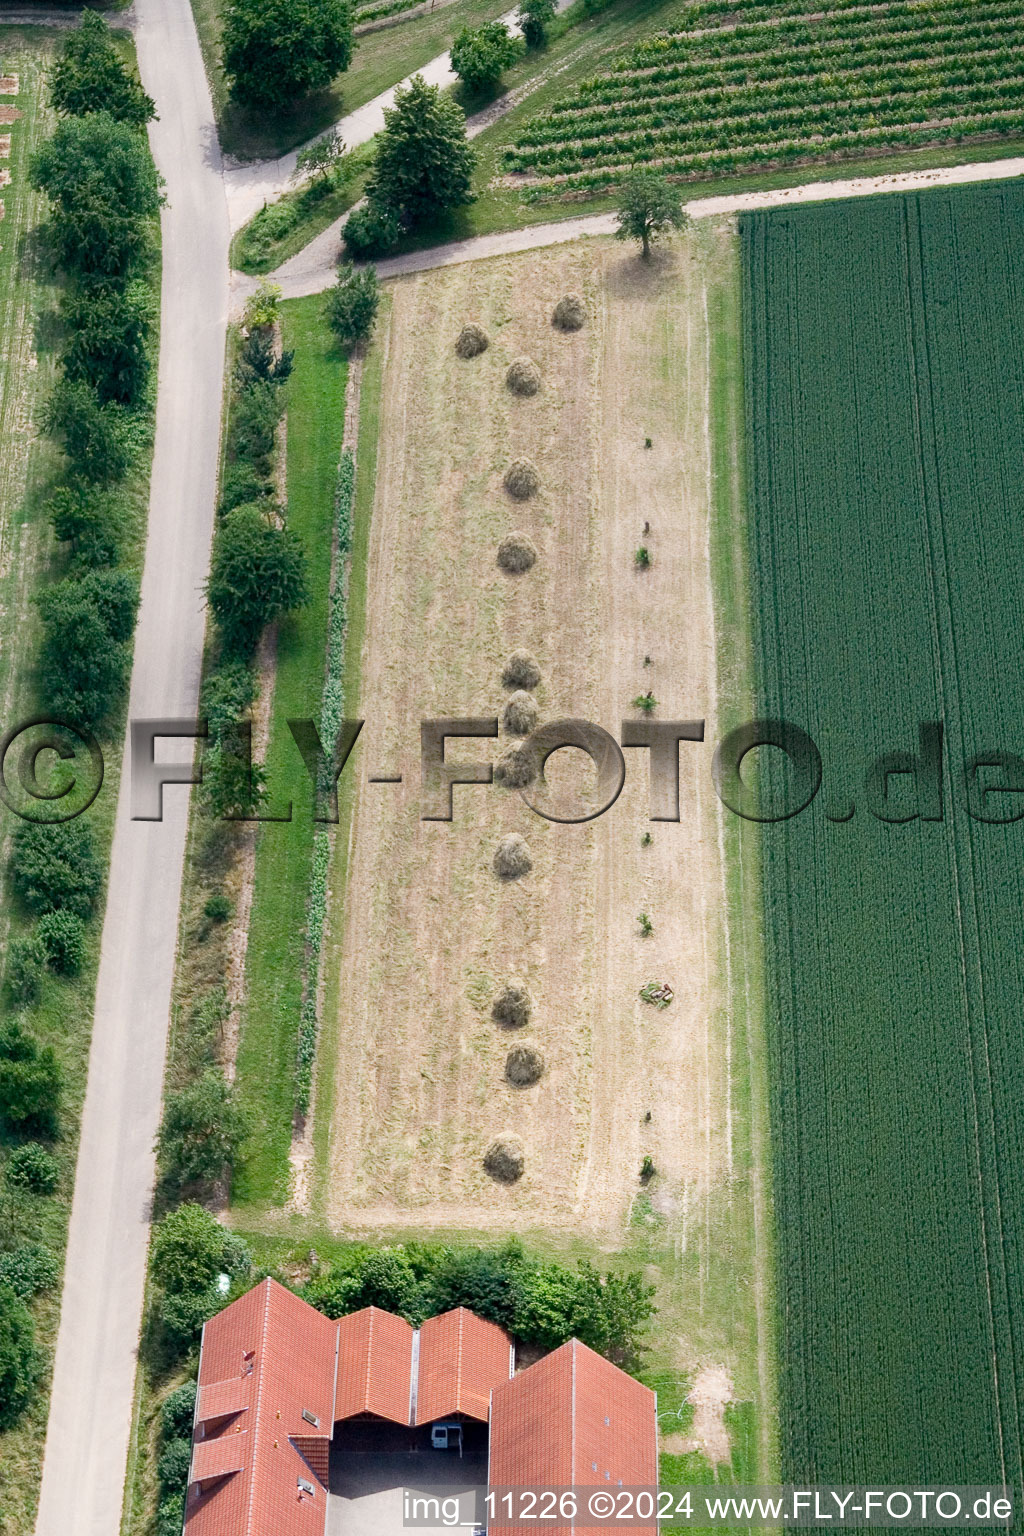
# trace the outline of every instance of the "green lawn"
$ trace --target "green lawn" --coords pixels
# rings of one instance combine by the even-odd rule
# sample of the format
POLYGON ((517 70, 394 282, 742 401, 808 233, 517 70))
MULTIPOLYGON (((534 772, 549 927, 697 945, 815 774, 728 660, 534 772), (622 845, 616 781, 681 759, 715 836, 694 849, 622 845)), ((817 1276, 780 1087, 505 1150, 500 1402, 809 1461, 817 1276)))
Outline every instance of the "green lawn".
POLYGON ((825 762, 821 794, 803 814, 762 829, 768 1019, 772 1073, 784 1477, 798 1481, 1024 1483, 1024 1433, 1016 1384, 1024 1375, 1024 1349, 1017 1319, 1024 1264, 1018 1235, 1024 1173, 1024 1049, 1021 1030, 1024 880, 1015 794, 987 795, 983 822, 965 801, 967 760, 984 753, 983 785, 1006 784, 994 753, 1023 755, 1024 583, 1017 554, 1024 511, 1024 299, 1018 277, 1024 184, 1010 182, 745 216, 741 223, 745 276, 745 358, 752 439, 751 518, 760 717, 790 719, 811 733, 825 762), (929 802, 918 732, 925 721, 945 727, 942 807, 929 802), (868 768, 892 752, 886 802, 868 768))
POLYGON ((285 1199, 288 1188, 288 1160, 295 1095, 295 1066, 304 972, 306 917, 313 835, 311 784, 286 724, 288 718, 319 719, 324 677, 335 489, 343 432, 347 367, 321 318, 323 300, 318 296, 282 305, 283 345, 295 350, 295 367, 288 385, 287 452, 288 522, 307 548, 309 604, 280 626, 270 736, 266 759, 272 814, 293 803, 293 820, 261 828, 256 855, 254 896, 249 928, 243 1021, 237 1063, 237 1078, 242 1101, 253 1117, 254 1135, 235 1171, 233 1197, 238 1203, 285 1199))
POLYGON ((510 0, 453 0, 430 13, 357 37, 352 65, 328 89, 315 93, 295 105, 294 111, 276 116, 246 112, 231 101, 220 65, 220 45, 222 0, 191 0, 211 86, 222 148, 226 154, 244 161, 277 156, 301 145, 447 50, 461 26, 474 26, 498 17, 510 8, 510 0))

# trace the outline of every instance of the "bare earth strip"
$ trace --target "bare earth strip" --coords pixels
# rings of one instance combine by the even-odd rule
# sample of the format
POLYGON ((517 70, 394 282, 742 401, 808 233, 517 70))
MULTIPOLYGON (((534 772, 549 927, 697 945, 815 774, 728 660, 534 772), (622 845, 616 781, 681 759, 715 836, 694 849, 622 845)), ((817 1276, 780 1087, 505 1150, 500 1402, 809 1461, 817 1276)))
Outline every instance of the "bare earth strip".
MULTIPOLYGON (((604 239, 403 280, 394 287, 372 532, 360 713, 367 719, 354 767, 359 778, 348 888, 337 893, 345 934, 329 994, 341 998, 327 1205, 331 1225, 575 1229, 609 1237, 625 1227, 644 1154, 659 1168, 656 1199, 683 1247, 701 1247, 712 1201, 721 1199, 731 1170, 727 998, 723 995, 725 899, 717 810, 704 758, 683 758, 680 825, 655 824, 647 848, 647 754, 629 751, 626 789, 610 814, 584 827, 548 824, 500 787, 457 790, 454 824, 418 820, 418 722, 422 716, 500 714, 502 662, 517 645, 533 651, 544 674, 537 696, 544 718, 576 714, 617 732, 635 694, 652 687, 662 718, 706 717, 709 740, 715 737, 716 664, 709 564, 708 288, 726 279, 734 255, 724 229, 709 221, 649 267, 604 239), (489 1017, 494 991, 511 975, 524 976, 536 1002, 526 1031, 502 1031, 489 1017), (526 1146, 526 1176, 511 1189, 493 1184, 480 1165, 490 1140, 512 1133, 526 1146), (489 865, 498 838, 513 829, 528 839, 535 867, 524 881, 501 885, 489 865), (506 1050, 523 1039, 543 1052, 548 1070, 537 1088, 513 1090, 502 1079, 506 1050), (498 539, 516 527, 530 534, 541 554, 533 572, 511 580, 494 563, 498 539), (500 484, 509 457, 526 454, 539 465, 544 490, 526 506, 511 502, 500 484), (525 351, 539 364, 545 385, 534 400, 514 400, 503 384, 508 361, 525 351), (592 319, 582 332, 566 337, 549 324, 554 301, 574 289, 584 295, 592 319), (483 358, 460 362, 452 345, 463 321, 480 321, 493 340, 483 358), (659 1013, 638 1001, 638 988, 652 975, 675 986, 673 1007, 659 1013), (632 559, 646 520, 653 567, 640 572, 632 559), (367 784, 367 773, 403 772, 402 787, 367 784), (636 914, 651 913, 654 935, 640 938, 636 914)), ((489 760, 504 744, 459 742, 448 747, 453 760, 489 760)))

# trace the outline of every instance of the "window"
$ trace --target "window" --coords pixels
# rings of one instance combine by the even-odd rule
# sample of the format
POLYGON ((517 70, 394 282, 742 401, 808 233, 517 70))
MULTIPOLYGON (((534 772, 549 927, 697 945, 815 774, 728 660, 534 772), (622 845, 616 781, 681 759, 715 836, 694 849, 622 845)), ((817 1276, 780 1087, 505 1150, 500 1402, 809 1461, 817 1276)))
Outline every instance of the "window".
POLYGON ((308 1409, 303 1409, 301 1415, 303 1420, 316 1428, 320 1428, 320 1421, 318 1417, 308 1409))

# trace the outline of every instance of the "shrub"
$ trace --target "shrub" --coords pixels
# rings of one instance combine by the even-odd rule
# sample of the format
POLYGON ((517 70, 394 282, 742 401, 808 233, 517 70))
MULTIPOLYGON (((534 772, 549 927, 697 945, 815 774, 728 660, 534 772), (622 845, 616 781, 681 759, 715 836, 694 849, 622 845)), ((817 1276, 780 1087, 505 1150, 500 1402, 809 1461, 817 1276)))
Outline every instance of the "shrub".
POLYGON ((261 499, 272 497, 274 488, 270 480, 251 463, 243 460, 237 460, 227 467, 224 474, 219 505, 219 514, 224 515, 239 506, 257 504, 261 499))
POLYGON ((185 1493, 191 1459, 191 1440, 182 1436, 167 1443, 161 1453, 157 1464, 157 1474, 162 1494, 185 1493))
POLYGON ((639 1177, 642 1184, 647 1184, 655 1177, 657 1170, 652 1158, 648 1153, 643 1157, 641 1165, 639 1177))
POLYGON ((651 559, 650 552, 647 546, 641 545, 636 550, 634 556, 634 561, 636 566, 641 569, 648 569, 651 564, 651 559))
POLYGON ((155 300, 147 283, 135 280, 126 287, 93 284, 69 290, 60 306, 69 337, 61 364, 67 378, 88 383, 102 403, 113 402, 134 407, 143 397, 151 369, 146 343, 152 326, 155 300))
POLYGON ((277 319, 282 290, 280 285, 263 278, 259 283, 255 291, 246 302, 243 312, 243 327, 247 330, 272 327, 277 319))
POLYGON ((55 1287, 59 1277, 59 1266, 53 1252, 43 1244, 31 1243, 20 1246, 11 1252, 0 1255, 0 1287, 7 1287, 23 1300, 28 1301, 38 1295, 55 1287))
POLYGON ((227 922, 233 914, 234 908, 230 898, 223 892, 215 892, 208 897, 203 908, 204 915, 210 922, 218 924, 227 922))
POLYGON ((513 361, 506 374, 506 384, 513 394, 524 397, 531 397, 537 394, 541 385, 541 376, 539 368, 529 357, 521 356, 513 361))
POLYGON ((537 549, 528 536, 520 532, 515 532, 506 536, 499 545, 497 553, 497 564, 507 574, 522 574, 531 569, 537 560, 537 549))
POLYGON ((200 1294, 178 1293, 164 1296, 159 1306, 159 1316, 169 1342, 178 1353, 185 1352, 198 1342, 204 1324, 225 1306, 225 1299, 215 1284, 200 1294))
POLYGON ((181 1536, 184 1520, 185 1495, 179 1492, 162 1499, 158 1505, 156 1517, 156 1536, 181 1536))
POLYGON ((653 932, 653 925, 649 915, 645 912, 639 912, 637 920, 640 931, 642 937, 649 937, 653 932))
POLYGON ((247 1131, 247 1120, 235 1101, 232 1089, 220 1071, 210 1071, 203 1078, 168 1097, 158 1140, 158 1152, 165 1194, 178 1193, 192 1185, 210 1184, 222 1177, 224 1170, 234 1159, 247 1131))
POLYGON ((127 644, 132 632, 138 600, 138 583, 126 571, 97 569, 80 578, 69 578, 40 592, 36 600, 44 626, 39 668, 50 708, 73 724, 91 726, 108 714, 124 688, 130 668, 130 652, 127 644))
POLYGON ((480 1249, 447 1253, 430 1278, 428 1312, 437 1316, 461 1306, 509 1330, 514 1320, 516 1280, 523 1261, 522 1247, 516 1239, 510 1239, 502 1248, 495 1250, 480 1249))
POLYGON ((510 790, 524 788, 533 782, 536 776, 536 761, 533 752, 523 747, 514 747, 505 751, 494 766, 494 780, 510 790))
POLYGON ((650 689, 646 693, 639 695, 633 699, 632 706, 646 714, 652 713, 657 707, 657 700, 650 689))
POLYGON ((233 452, 240 459, 249 461, 262 476, 269 474, 270 461, 276 444, 276 434, 283 410, 283 401, 276 385, 272 380, 256 379, 238 392, 233 403, 230 420, 230 439, 233 452))
POLYGON ((9 995, 16 1005, 29 1005, 37 999, 44 967, 46 963, 46 952, 37 933, 11 940, 8 953, 5 981, 9 995))
POLYGON ((340 268, 336 285, 327 295, 324 313, 328 325, 343 346, 349 348, 367 342, 372 332, 379 305, 379 291, 376 273, 371 266, 357 272, 348 263, 340 268))
POLYGON ((10 1126, 23 1133, 47 1136, 56 1135, 61 1082, 58 1064, 52 1047, 40 1045, 18 1019, 0 1025, 0 1117, 10 1126))
POLYGON ((522 46, 518 39, 512 37, 506 25, 500 21, 493 21, 474 29, 463 27, 456 35, 450 51, 452 69, 472 94, 493 93, 499 85, 502 74, 520 55, 522 46))
POLYGON ((59 1165, 51 1153, 38 1142, 29 1142, 15 1149, 11 1154, 4 1168, 4 1178, 10 1188, 42 1196, 52 1195, 57 1189, 59 1178, 59 1165))
POLYGON ((494 1141, 487 1150, 483 1159, 483 1166, 488 1175, 497 1182, 507 1185, 515 1184, 522 1176, 525 1168, 525 1154, 521 1146, 517 1141, 510 1139, 494 1141))
POLYGON ((243 388, 254 382, 267 382, 282 384, 291 376, 294 363, 294 350, 283 350, 279 356, 276 352, 273 331, 265 327, 252 327, 242 339, 235 365, 235 376, 237 384, 243 388))
POLYGON ((154 1229, 151 1257, 153 1276, 168 1296, 203 1297, 210 1291, 222 1271, 225 1254, 225 1231, 211 1214, 195 1202, 180 1206, 164 1218, 154 1229))
POLYGON ((506 1079, 513 1087, 522 1087, 531 1086, 538 1082, 544 1072, 544 1061, 540 1053, 527 1046, 517 1046, 510 1051, 506 1059, 505 1072, 506 1079))
POLYGON ((0 1286, 0 1429, 9 1429, 18 1421, 28 1405, 41 1369, 42 1362, 36 1350, 33 1319, 24 1303, 10 1287, 0 1286))
POLYGON ((513 461, 506 471, 503 482, 506 491, 517 500, 528 500, 540 490, 540 476, 535 465, 527 457, 513 461))
POLYGON ((483 329, 475 323, 469 323, 464 325, 456 340, 455 347, 456 354, 461 358, 466 360, 474 358, 486 351, 489 345, 489 339, 483 329))
POLYGON ((74 913, 66 911, 56 911, 40 916, 37 928, 39 938, 44 948, 49 965, 57 974, 69 977, 80 975, 85 956, 85 925, 82 918, 74 913))
POLYGON ((13 835, 8 871, 14 888, 26 906, 36 914, 66 909, 82 917, 89 917, 102 885, 103 869, 94 847, 91 825, 84 817, 53 825, 22 822, 13 835))
POLYGON ((131 462, 131 449, 125 411, 117 404, 100 402, 92 388, 85 381, 62 378, 48 397, 41 418, 42 429, 60 443, 70 462, 70 471, 73 477, 89 485, 108 485, 123 478, 131 462))
POLYGON ((191 1435, 194 1419, 198 1390, 197 1382, 192 1379, 171 1390, 161 1406, 161 1433, 165 1442, 187 1437, 191 1435))
POLYGON ((350 65, 353 42, 352 9, 346 0, 229 0, 223 15, 223 66, 234 97, 246 107, 276 111, 290 108, 297 98, 328 86, 336 75, 350 65))
POLYGON ((556 0, 521 0, 518 18, 527 47, 532 48, 540 47, 546 39, 547 29, 556 12, 556 0))
POLYGON ((343 139, 335 128, 298 151, 295 176, 297 180, 310 176, 313 185, 320 184, 329 189, 345 148, 343 139))
POLYGON ((518 689, 508 700, 503 711, 503 724, 506 731, 514 735, 523 736, 529 735, 536 727, 539 716, 538 706, 530 693, 518 689))
POLYGON ((540 668, 532 655, 524 650, 515 650, 510 656, 504 667, 502 678, 504 686, 515 689, 524 689, 529 690, 537 687, 541 679, 540 668))
POLYGON ((50 73, 49 85, 53 108, 62 115, 81 116, 102 110, 116 120, 141 128, 155 116, 155 105, 123 63, 114 44, 109 27, 99 12, 85 10, 78 27, 66 33, 56 60, 50 73))
POLYGON ((144 136, 128 123, 116 121, 107 111, 97 111, 86 116, 65 118, 32 158, 30 173, 31 184, 48 196, 54 212, 46 233, 58 264, 68 273, 90 278, 124 278, 150 250, 150 223, 159 211, 161 198, 157 174, 144 136))
POLYGON ((586 324, 587 312, 583 299, 578 294, 568 294, 558 301, 553 312, 552 323, 557 329, 567 332, 579 331, 586 324))
POLYGON ((368 201, 361 206, 353 209, 343 227, 343 238, 346 249, 350 256, 357 260, 385 256, 395 249, 399 241, 401 229, 397 213, 375 201, 368 201))
POLYGON ((299 539, 289 529, 276 527, 259 508, 242 506, 225 516, 216 536, 207 593, 226 651, 238 659, 252 655, 265 626, 307 601, 305 558, 299 539))
POLYGON ((532 1009, 532 998, 526 986, 518 981, 510 981, 494 1000, 492 1007, 492 1018, 503 1027, 519 1029, 526 1026, 530 1020, 532 1009))
POLYGON ((73 481, 57 488, 47 504, 47 512, 57 539, 70 545, 73 552, 86 566, 99 567, 116 564, 119 552, 118 541, 121 519, 118 507, 110 495, 85 482, 73 481))
POLYGON ((519 834, 508 834, 500 842, 493 859, 493 867, 497 876, 504 881, 518 880, 529 873, 532 868, 532 859, 528 845, 519 834))
POLYGON ((228 729, 244 719, 253 704, 256 694, 256 679, 250 666, 244 661, 220 661, 216 669, 207 676, 203 689, 202 708, 208 723, 211 738, 216 741, 228 729))

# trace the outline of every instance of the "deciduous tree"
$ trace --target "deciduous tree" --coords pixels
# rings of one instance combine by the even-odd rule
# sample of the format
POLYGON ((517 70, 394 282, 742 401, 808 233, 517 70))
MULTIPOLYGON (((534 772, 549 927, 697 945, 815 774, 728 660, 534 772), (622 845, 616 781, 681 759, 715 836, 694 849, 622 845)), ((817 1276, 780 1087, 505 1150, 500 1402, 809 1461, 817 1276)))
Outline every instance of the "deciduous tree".
POLYGON ((63 115, 83 116, 103 110, 116 120, 141 128, 155 116, 155 105, 123 63, 114 44, 108 25, 98 12, 86 9, 78 27, 66 33, 50 75, 51 99, 56 110, 63 115))
POLYGON ((352 12, 347 0, 230 0, 224 13, 223 63, 234 97, 246 107, 282 110, 311 91, 328 86, 338 73, 348 68, 352 52, 352 12))
POLYGON ((640 241, 644 259, 649 259, 651 242, 667 228, 682 228, 686 218, 680 195, 660 174, 650 171, 642 171, 632 174, 626 183, 621 196, 618 214, 617 238, 640 241))
POLYGON ((471 178, 476 156, 466 138, 465 115, 454 100, 416 74, 406 89, 396 91, 394 107, 385 111, 385 127, 378 136, 376 156, 366 192, 370 203, 391 210, 411 229, 472 201, 471 178))

